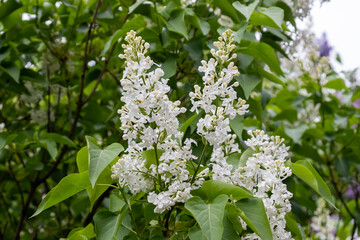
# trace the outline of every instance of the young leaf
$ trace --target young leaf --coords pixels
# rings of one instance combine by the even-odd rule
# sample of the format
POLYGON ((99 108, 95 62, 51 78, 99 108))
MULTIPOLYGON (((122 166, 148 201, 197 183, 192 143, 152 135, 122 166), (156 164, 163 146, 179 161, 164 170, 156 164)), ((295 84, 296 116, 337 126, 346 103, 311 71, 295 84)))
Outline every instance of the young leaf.
POLYGON ((95 138, 88 136, 86 136, 87 146, 88 144, 89 158, 89 178, 93 188, 94 188, 96 182, 99 176, 103 171, 124 149, 122 145, 118 143, 114 143, 108 146, 104 149, 103 150, 99 147, 95 138))
POLYGON ((83 171, 85 172, 71 174, 61 179, 59 183, 49 192, 41 202, 38 207, 37 211, 30 217, 33 217, 39 214, 45 210, 58 203, 68 198, 81 191, 86 189, 90 184, 87 171, 83 171))
POLYGON ((202 230, 202 233, 210 240, 221 240, 223 232, 223 221, 225 206, 228 200, 228 196, 221 194, 210 203, 208 204, 203 201, 200 197, 193 197, 187 200, 185 204, 186 209, 188 209, 193 215, 199 224, 202 230))
POLYGON ((292 173, 302 180, 312 188, 326 200, 329 204, 335 208, 336 208, 334 204, 334 200, 329 189, 327 185, 321 177, 313 167, 309 161, 305 160, 300 160, 293 164, 290 160, 286 162, 286 166, 287 166, 291 169, 292 173))

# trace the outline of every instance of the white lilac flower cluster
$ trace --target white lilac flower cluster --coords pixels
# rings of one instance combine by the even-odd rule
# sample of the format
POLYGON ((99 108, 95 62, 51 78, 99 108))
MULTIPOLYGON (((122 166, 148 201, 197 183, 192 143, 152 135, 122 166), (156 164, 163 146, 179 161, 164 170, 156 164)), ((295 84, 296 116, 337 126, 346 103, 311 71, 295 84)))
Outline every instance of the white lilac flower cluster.
POLYGON ((179 123, 176 116, 187 110, 179 107, 181 101, 171 102, 166 94, 171 90, 167 84, 168 79, 163 79, 164 71, 159 68, 149 72, 154 63, 146 54, 149 46, 141 37, 137 36, 135 31, 130 31, 125 38, 127 44, 123 44, 124 53, 118 56, 126 60, 126 65, 121 82, 123 90, 121 99, 125 104, 119 111, 123 136, 128 142, 127 154, 123 155, 112 168, 112 177, 118 179, 121 187, 127 185, 132 193, 149 192, 148 201, 156 206, 154 212, 161 213, 168 210, 178 202, 184 202, 191 197, 190 191, 200 187, 204 180, 203 176, 207 174, 206 170, 200 173, 194 181, 189 182, 192 178, 186 168, 187 162, 195 158, 191 151, 191 144, 195 142, 191 139, 185 139, 184 145, 180 145, 183 134, 178 129, 179 123), (152 163, 146 156, 151 154, 157 161, 152 163))
MULTIPOLYGON (((283 181, 292 174, 291 169, 285 166, 285 162, 288 156, 288 148, 283 144, 284 140, 277 136, 269 136, 263 131, 258 130, 254 131, 247 131, 251 138, 245 141, 245 144, 251 148, 255 153, 247 159, 246 165, 235 170, 231 178, 234 184, 244 187, 253 193, 255 196, 263 199, 264 204, 273 234, 273 239, 281 240, 284 239, 291 239, 291 233, 285 230, 286 223, 285 219, 285 215, 292 210, 290 200, 292 196, 292 193, 288 191, 283 181)), ((254 233, 244 237, 244 239, 262 239, 254 233)))
POLYGON ((227 30, 219 37, 218 41, 214 42, 214 46, 219 50, 211 49, 212 58, 207 61, 202 60, 202 66, 197 70, 204 73, 203 80, 204 85, 202 89, 199 85, 195 85, 195 92, 191 92, 190 96, 193 106, 190 110, 198 112, 201 108, 205 113, 205 117, 200 119, 197 125, 197 133, 205 138, 210 145, 214 148, 210 160, 212 167, 212 175, 213 179, 227 182, 231 182, 230 178, 232 166, 227 164, 226 160, 229 155, 233 153, 240 152, 238 145, 235 141, 237 135, 231 134, 230 119, 234 119, 236 115, 244 115, 248 107, 244 99, 237 98, 237 94, 233 87, 239 86, 238 82, 231 83, 234 77, 239 75, 239 71, 232 60, 238 56, 232 53, 235 48, 234 42, 234 36, 232 30, 227 30))
MULTIPOLYGON (((317 208, 314 213, 314 217, 311 218, 311 222, 310 227, 313 234, 312 236, 319 240, 341 240, 337 235, 336 237, 337 232, 344 224, 344 222, 340 219, 339 215, 335 214, 331 215, 331 211, 327 208, 325 200, 321 198, 317 200, 317 208)), ((353 236, 349 236, 344 240, 348 240, 352 239, 356 240, 360 240, 360 238, 357 231, 356 231, 353 236)), ((353 220, 350 224, 354 224, 353 220)))
POLYGON ((181 5, 184 7, 190 6, 196 4, 196 0, 181 0, 181 5))
MULTIPOLYGON (((236 56, 236 54, 230 55, 236 46, 232 44, 234 35, 231 30, 226 30, 214 45, 218 50, 211 49, 212 58, 207 61, 202 61, 202 66, 199 67, 199 71, 204 73, 203 79, 204 85, 202 90, 197 84, 195 87, 195 92, 189 94, 193 105, 192 111, 204 110, 206 116, 200 119, 197 125, 197 133, 205 138, 210 145, 214 147, 210 160, 212 168, 211 174, 213 179, 218 180, 245 187, 249 190, 257 197, 262 198, 264 203, 272 230, 274 239, 291 239, 291 234, 284 229, 286 224, 285 217, 286 213, 291 211, 290 199, 292 195, 287 189, 285 184, 282 181, 291 175, 291 170, 285 166, 285 162, 288 155, 288 148, 283 143, 284 140, 277 137, 270 137, 263 132, 258 130, 254 132, 249 131, 250 139, 245 142, 255 153, 247 161, 246 166, 233 170, 233 166, 227 163, 227 158, 233 153, 241 152, 235 140, 236 136, 231 133, 229 121, 237 115, 243 115, 246 113, 248 106, 244 100, 238 97, 233 87, 238 86, 237 82, 231 84, 234 77, 239 75, 238 69, 232 61, 236 56)), ((261 239, 255 233, 246 235, 243 239, 261 239)))
MULTIPOLYGON (((165 79, 161 78, 164 73, 160 68, 147 72, 154 64, 150 58, 145 56, 149 46, 141 37, 137 37, 134 31, 129 32, 125 39, 129 43, 123 46, 124 54, 119 56, 127 61, 121 82, 123 89, 123 95, 121 99, 124 103, 124 107, 120 110, 123 134, 124 139, 128 140, 128 147, 126 152, 112 168, 112 177, 118 179, 121 187, 127 185, 132 193, 149 192, 147 200, 155 205, 155 212, 161 213, 169 209, 178 202, 184 202, 191 197, 190 191, 201 186, 210 169, 212 179, 226 182, 244 187, 251 191, 255 196, 263 199, 273 233, 274 239, 291 239, 291 234, 285 230, 285 215, 292 209, 289 200, 292 196, 282 181, 291 175, 290 169, 285 166, 285 161, 288 156, 288 149, 279 137, 270 137, 262 131, 249 132, 250 138, 245 142, 255 153, 249 157, 245 166, 235 169, 225 161, 231 154, 241 152, 236 141, 236 135, 231 134, 230 120, 246 113, 248 106, 243 99, 238 98, 234 87, 238 86, 238 82, 232 83, 234 77, 239 75, 238 69, 232 61, 237 56, 231 52, 236 48, 233 42, 234 35, 231 30, 226 30, 214 45, 218 50, 211 49, 212 58, 207 61, 202 61, 199 71, 204 73, 203 79, 204 83, 203 87, 196 85, 194 92, 189 94, 193 105, 191 111, 203 110, 206 115, 197 122, 197 133, 206 140, 205 149, 208 143, 214 148, 210 158, 210 166, 193 177, 186 169, 187 162, 197 158, 192 155, 191 146, 194 141, 187 138, 181 146, 180 141, 183 135, 178 129, 177 115, 185 111, 184 107, 179 109, 179 102, 171 102, 166 95, 170 90, 165 79), (150 150, 156 155, 156 163, 150 162, 146 157, 150 150)), ((255 233, 246 235, 243 239, 260 239, 255 233)))
MULTIPOLYGON (((284 2, 292 8, 293 13, 294 17, 299 19, 302 20, 303 20, 309 16, 312 8, 316 0, 297 0, 295 3, 295 0, 283 0, 284 2)), ((323 4, 324 2, 328 2, 331 0, 319 0, 320 4, 323 4)))
POLYGON ((317 208, 315 212, 314 213, 314 217, 312 217, 310 226, 312 231, 318 240, 336 240, 340 239, 335 236, 335 229, 339 222, 339 218, 335 216, 331 216, 330 214, 330 210, 326 208, 326 204, 325 200, 321 199, 320 198, 317 202, 317 208))

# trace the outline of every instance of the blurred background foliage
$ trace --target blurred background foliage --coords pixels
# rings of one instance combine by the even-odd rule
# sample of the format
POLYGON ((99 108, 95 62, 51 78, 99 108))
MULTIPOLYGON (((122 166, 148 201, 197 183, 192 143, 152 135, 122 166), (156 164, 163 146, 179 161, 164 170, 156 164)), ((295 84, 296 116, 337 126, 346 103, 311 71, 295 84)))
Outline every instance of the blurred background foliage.
MULTIPOLYGON (((90 202, 84 191, 35 217, 30 218, 45 195, 66 175, 76 172, 76 152, 86 144, 85 135, 94 136, 100 145, 107 145, 116 142, 126 146, 126 142, 122 140, 117 110, 121 107, 121 94, 120 83, 124 62, 118 56, 122 51, 123 36, 130 30, 136 30, 150 45, 150 56, 163 69, 171 87, 171 100, 180 99, 184 107, 190 107, 189 94, 195 84, 201 85, 202 79, 197 69, 202 59, 207 59, 212 44, 223 31, 230 27, 235 33, 238 59, 237 63, 241 74, 237 79, 240 84, 237 94, 250 104, 250 112, 244 117, 238 117, 230 123, 240 140, 247 137, 246 130, 259 129, 284 137, 293 155, 292 160, 309 160, 327 183, 336 199, 335 208, 327 207, 336 220, 336 233, 341 240, 355 235, 356 225, 360 224, 359 200, 360 194, 359 184, 360 152, 359 118, 360 96, 359 83, 352 73, 337 73, 332 69, 325 50, 317 47, 313 40, 306 39, 307 34, 300 34, 295 27, 298 11, 296 1, 266 0, 257 1, 207 0, 192 1, 166 0, 71 0, 53 1, 31 0, 1 0, 0 7, 0 233, 0 239, 56 239, 67 236, 72 229, 84 231, 81 227, 89 226, 89 239, 95 236, 92 224, 94 215, 101 209, 108 209, 113 194, 108 186, 90 202)), ((294 217, 302 226, 299 238, 309 237, 318 239, 310 224, 317 207, 316 200, 318 195, 293 176, 287 183, 289 188, 294 194, 292 201, 294 217)), ((186 132, 186 136, 193 136, 196 126, 195 121, 186 132)), ((193 114, 188 111, 179 122, 183 122, 193 114)), ((201 143, 195 151, 198 156, 201 149, 201 143)))

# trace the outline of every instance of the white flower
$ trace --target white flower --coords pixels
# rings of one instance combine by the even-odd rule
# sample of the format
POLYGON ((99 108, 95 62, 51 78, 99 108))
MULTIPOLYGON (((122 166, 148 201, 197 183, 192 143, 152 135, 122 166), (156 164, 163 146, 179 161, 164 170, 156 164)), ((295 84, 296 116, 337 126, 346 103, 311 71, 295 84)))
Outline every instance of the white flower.
MULTIPOLYGON (((257 197, 262 198, 273 233, 273 238, 278 240, 287 239, 292 239, 290 233, 285 230, 286 223, 285 218, 286 213, 290 212, 291 210, 290 198, 292 197, 292 193, 287 190, 286 186, 282 181, 292 174, 290 169, 284 165, 288 154, 288 148, 283 143, 284 140, 279 137, 268 136, 264 131, 257 130, 253 132, 249 130, 248 134, 252 137, 244 142, 256 152, 246 160, 246 165, 235 170, 231 177, 234 184, 244 187, 253 193, 257 197)), ((246 239, 261 239, 255 234, 251 234, 250 236, 243 238, 246 239)))
POLYGON ((237 57, 231 54, 235 47, 233 43, 234 36, 231 30, 226 30, 214 45, 219 50, 211 49, 212 58, 207 61, 202 61, 202 66, 199 67, 199 71, 204 73, 203 79, 204 85, 202 92, 200 86, 195 85, 195 91, 190 94, 191 101, 194 106, 190 109, 197 112, 202 108, 205 112, 205 117, 200 119, 197 124, 197 133, 205 138, 210 145, 214 147, 210 160, 212 167, 212 179, 230 182, 230 178, 232 166, 227 164, 226 160, 229 155, 236 152, 240 152, 237 142, 235 143, 236 136, 231 134, 230 119, 235 118, 237 114, 242 115, 246 113, 248 106, 241 98, 237 99, 237 94, 233 87, 239 86, 237 82, 231 84, 234 77, 239 75, 238 69, 231 60, 237 57))
POLYGON ((194 183, 190 183, 191 177, 187 168, 187 162, 195 159, 191 151, 191 145, 195 141, 187 139, 180 145, 183 133, 178 130, 179 124, 177 117, 180 113, 184 113, 187 109, 179 107, 180 101, 171 102, 167 95, 171 88, 167 84, 168 79, 163 79, 164 71, 159 68, 149 72, 154 63, 146 54, 150 45, 136 35, 135 31, 130 31, 125 38, 128 44, 123 44, 124 54, 120 54, 119 58, 124 58, 126 66, 121 81, 123 90, 121 99, 125 104, 119 111, 123 138, 129 142, 126 152, 112 168, 113 178, 118 179, 121 187, 127 185, 132 193, 145 192, 149 191, 148 201, 156 206, 154 212, 161 213, 168 210, 178 202, 184 202, 191 197, 190 190, 199 188, 204 180, 203 176, 196 177, 194 183), (155 158, 156 162, 147 159, 149 154, 155 158))

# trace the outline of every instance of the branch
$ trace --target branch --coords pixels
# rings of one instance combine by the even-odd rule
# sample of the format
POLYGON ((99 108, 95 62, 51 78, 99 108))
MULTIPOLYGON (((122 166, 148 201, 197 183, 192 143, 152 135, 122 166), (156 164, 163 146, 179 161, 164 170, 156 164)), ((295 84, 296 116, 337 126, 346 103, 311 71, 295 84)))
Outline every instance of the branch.
MULTIPOLYGON (((109 52, 109 54, 104 63, 102 70, 99 75, 97 81, 95 85, 88 96, 82 101, 82 104, 84 104, 88 102, 91 97, 95 92, 102 79, 102 78, 106 71, 107 73, 107 66, 110 59, 116 47, 117 43, 117 40, 112 46, 109 52)), ((120 28, 124 25, 127 20, 129 16, 129 13, 125 18, 120 28)))
POLYGON ((24 206, 24 201, 23 192, 20 185, 18 180, 17 179, 11 166, 11 159, 12 155, 11 154, 8 160, 9 167, 9 171, 11 176, 15 181, 15 183, 18 189, 20 194, 22 207, 24 206))
POLYGON ((92 96, 95 92, 102 79, 102 78, 106 71, 108 63, 117 44, 117 40, 112 46, 112 48, 110 50, 108 57, 106 59, 103 67, 102 70, 99 75, 97 81, 95 85, 88 96, 82 101, 82 105, 83 105, 89 101, 92 96))
POLYGON ((82 102, 82 97, 83 93, 84 85, 85 74, 87 70, 87 63, 88 49, 90 38, 90 37, 95 21, 98 10, 101 4, 101 0, 98 0, 91 22, 87 33, 85 45, 85 49, 83 61, 81 78, 80 81, 80 89, 78 101, 78 109, 82 102))
POLYGON ((109 194, 111 188, 108 188, 98 199, 94 205, 91 211, 87 216, 85 219, 83 226, 86 227, 92 221, 93 217, 95 214, 97 210, 101 205, 103 201, 109 194))

